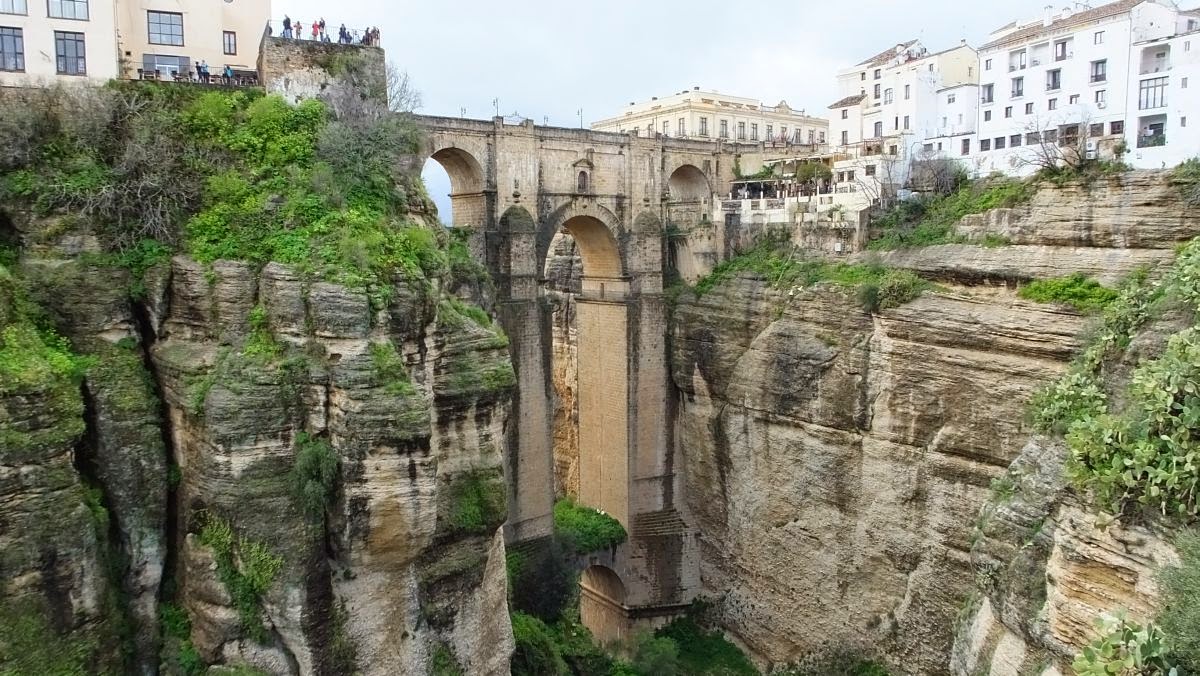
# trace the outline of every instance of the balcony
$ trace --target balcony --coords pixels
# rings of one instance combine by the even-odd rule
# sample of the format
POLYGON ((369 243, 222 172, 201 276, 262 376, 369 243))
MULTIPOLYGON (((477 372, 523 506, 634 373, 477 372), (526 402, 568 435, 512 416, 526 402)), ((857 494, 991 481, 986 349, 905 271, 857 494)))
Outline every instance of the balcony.
POLYGON ((1165 145, 1167 141, 1165 133, 1156 133, 1154 134, 1137 136, 1137 147, 1139 148, 1160 147, 1165 145))
POLYGON ((1094 84, 1107 82, 1106 74, 1093 74, 1090 78, 1090 83, 1094 84))

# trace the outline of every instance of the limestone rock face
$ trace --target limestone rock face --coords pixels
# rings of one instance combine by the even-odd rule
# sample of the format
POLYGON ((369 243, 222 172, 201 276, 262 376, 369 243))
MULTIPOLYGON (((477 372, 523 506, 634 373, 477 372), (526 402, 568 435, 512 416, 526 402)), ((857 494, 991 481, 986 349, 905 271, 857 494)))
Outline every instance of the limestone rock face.
POLYGON ((582 260, 574 240, 570 235, 560 233, 552 240, 546 263, 546 296, 553 305, 551 329, 552 349, 552 383, 555 396, 555 404, 552 424, 556 494, 579 495, 579 480, 577 340, 575 314, 575 298, 581 292, 582 260))
POLYGON ((1056 376, 1079 345, 1082 317, 1003 294, 930 293, 911 303, 870 317, 846 291, 821 286, 789 292, 773 290, 761 280, 745 275, 678 306, 673 327, 673 379, 682 396, 675 433, 685 461, 687 506, 702 535, 702 574, 706 590, 719 596, 724 625, 765 662, 783 664, 824 645, 870 645, 900 673, 946 674, 957 612, 972 589, 970 542, 974 516, 988 498, 990 482, 1012 462, 1028 435, 1023 423, 1024 404, 1034 389, 1056 376))
POLYGON ((503 541, 495 534, 505 518, 502 501, 479 523, 462 523, 459 506, 477 493, 503 495, 501 456, 512 380, 505 339, 493 329, 438 308, 427 296, 398 283, 384 309, 377 309, 363 292, 324 282, 307 282, 287 267, 271 263, 257 275, 243 264, 219 262, 207 270, 180 256, 171 263, 170 298, 152 354, 168 411, 172 451, 182 477, 177 490, 178 590, 193 625, 193 644, 208 662, 248 663, 273 674, 423 673, 435 646, 443 643, 470 673, 505 673, 512 646, 507 616, 503 541), (231 527, 239 557, 259 546, 282 563, 263 600, 259 617, 266 634, 256 638, 226 581, 220 552, 204 536, 206 522, 216 517, 231 527), (338 460, 337 492, 322 514, 299 500, 292 478, 298 455, 314 443, 330 450, 338 460))

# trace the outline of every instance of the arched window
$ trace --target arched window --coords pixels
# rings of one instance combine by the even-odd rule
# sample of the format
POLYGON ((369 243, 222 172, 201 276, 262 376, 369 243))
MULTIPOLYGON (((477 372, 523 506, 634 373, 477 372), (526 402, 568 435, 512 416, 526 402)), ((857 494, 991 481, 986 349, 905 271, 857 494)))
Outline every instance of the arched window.
POLYGON ((589 186, 589 177, 587 171, 581 171, 578 173, 577 182, 577 191, 582 193, 584 192, 588 192, 589 186))

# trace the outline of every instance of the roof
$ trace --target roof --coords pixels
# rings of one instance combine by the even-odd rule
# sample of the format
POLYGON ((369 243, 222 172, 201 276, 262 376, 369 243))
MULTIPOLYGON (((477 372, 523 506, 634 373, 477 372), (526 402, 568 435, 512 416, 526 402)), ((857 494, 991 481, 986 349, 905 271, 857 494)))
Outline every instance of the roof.
POLYGON ((834 103, 829 106, 830 109, 841 108, 856 105, 866 98, 866 94, 859 94, 846 97, 834 103))
MULTIPOLYGON (((984 50, 1016 42, 1021 42, 1043 34, 1058 31, 1063 29, 1122 14, 1129 11, 1144 0, 1120 0, 1091 9, 1073 13, 1069 16, 1056 19, 1048 27, 1040 21, 1029 24, 997 39, 982 45, 979 49, 984 50)), ((1011 25, 997 30, 1003 30, 1011 25)))
POLYGON ((908 49, 919 41, 915 39, 895 45, 856 65, 865 66, 871 67, 883 65, 896 56, 896 46, 908 49))

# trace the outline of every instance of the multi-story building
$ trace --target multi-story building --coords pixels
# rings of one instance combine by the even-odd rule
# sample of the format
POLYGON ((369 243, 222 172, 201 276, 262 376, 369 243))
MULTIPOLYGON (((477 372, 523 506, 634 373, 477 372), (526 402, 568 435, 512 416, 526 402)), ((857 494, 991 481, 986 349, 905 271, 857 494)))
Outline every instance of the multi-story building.
POLYGON ((135 78, 141 73, 158 73, 160 77, 168 77, 178 72, 190 73, 197 63, 206 62, 212 74, 218 76, 226 64, 237 70, 251 70, 255 68, 260 43, 270 16, 271 4, 260 0, 224 0, 218 3, 212 0, 117 0, 117 28, 124 77, 135 78))
POLYGON ((733 142, 820 146, 827 143, 829 125, 826 119, 806 115, 804 111, 792 110, 784 100, 774 106, 768 106, 755 99, 725 95, 714 91, 703 91, 696 87, 691 90, 664 97, 653 97, 649 102, 631 103, 620 115, 600 120, 591 125, 594 130, 653 136, 658 133, 667 136, 708 140, 721 139, 733 142))
POLYGON ((1148 2, 1133 9, 1135 15, 1152 11, 1156 16, 1152 21, 1140 20, 1132 36, 1128 77, 1126 140, 1128 151, 1127 161, 1139 168, 1171 167, 1200 153, 1200 10, 1166 14, 1148 2))
POLYGON ((7 86, 46 84, 57 81, 107 80, 118 76, 114 0, 0 0, 0 85, 7 86))
POLYGON ((948 155, 961 153, 960 138, 969 138, 975 129, 974 102, 978 76, 976 52, 964 42, 953 48, 930 54, 916 39, 896 45, 838 74, 839 91, 843 98, 832 104, 831 141, 840 155, 833 168, 837 202, 848 208, 860 208, 900 189, 907 183, 913 161, 940 150, 948 155))

